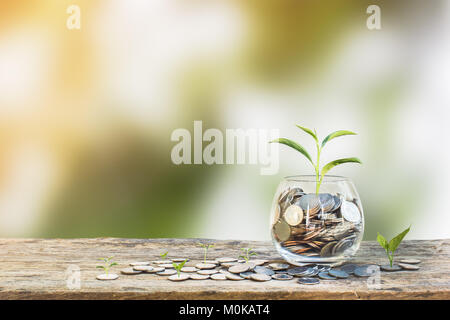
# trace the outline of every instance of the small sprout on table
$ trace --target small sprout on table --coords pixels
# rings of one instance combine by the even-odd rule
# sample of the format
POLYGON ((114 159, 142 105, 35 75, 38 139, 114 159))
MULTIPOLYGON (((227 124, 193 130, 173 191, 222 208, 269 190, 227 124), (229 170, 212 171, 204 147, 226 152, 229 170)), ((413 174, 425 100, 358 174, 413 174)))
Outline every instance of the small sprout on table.
POLYGON ((321 185, 324 177, 329 170, 338 165, 346 163, 362 163, 359 159, 355 157, 338 159, 330 162, 322 167, 320 170, 320 158, 322 150, 328 141, 341 136, 350 135, 356 135, 356 133, 349 131, 345 130, 341 130, 330 133, 327 137, 326 136, 320 144, 317 136, 317 132, 307 128, 297 125, 298 128, 302 130, 306 133, 310 135, 315 141, 317 153, 316 164, 310 155, 305 148, 293 141, 285 138, 281 138, 271 141, 272 142, 283 144, 292 148, 301 153, 312 165, 315 171, 316 181, 316 194, 318 194, 321 185))
POLYGON ((167 255, 168 255, 168 251, 164 252, 166 253, 161 253, 160 255, 163 260, 166 259, 167 255))
POLYGON ((182 262, 178 264, 177 265, 174 261, 172 264, 176 271, 177 271, 178 277, 180 277, 181 271, 181 270, 187 261, 187 259, 182 262))
POLYGON ((251 256, 257 255, 257 253, 252 251, 254 250, 251 248, 241 248, 242 253, 243 252, 239 257, 239 258, 243 258, 246 262, 249 262, 251 256))
POLYGON ((100 258, 99 260, 103 261, 104 263, 104 265, 100 265, 96 266, 96 268, 100 268, 104 270, 105 274, 108 275, 110 268, 116 265, 119 265, 111 260, 115 257, 112 257, 114 256, 107 258, 100 258))
POLYGON ((210 248, 214 247, 214 244, 207 244, 199 243, 199 247, 200 245, 204 250, 204 263, 206 263, 207 259, 207 253, 210 248))
POLYGON ((389 241, 389 243, 378 231, 377 239, 378 243, 384 248, 388 257, 391 268, 393 264, 393 262, 394 254, 397 248, 403 239, 410 230, 410 226, 408 228, 389 241))

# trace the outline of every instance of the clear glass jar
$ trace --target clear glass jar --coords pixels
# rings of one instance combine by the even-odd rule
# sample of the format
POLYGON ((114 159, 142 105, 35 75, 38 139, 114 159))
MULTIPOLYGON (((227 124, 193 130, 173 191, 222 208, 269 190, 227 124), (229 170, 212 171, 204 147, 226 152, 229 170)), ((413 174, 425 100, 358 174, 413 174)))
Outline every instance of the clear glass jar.
POLYGON ((274 199, 271 212, 271 234, 275 247, 282 257, 292 264, 297 265, 303 265, 309 263, 336 265, 343 263, 356 253, 363 237, 364 227, 364 218, 363 211, 358 194, 354 185, 348 178, 337 176, 325 176, 320 186, 319 194, 316 194, 316 176, 310 175, 285 177, 278 187, 274 199))

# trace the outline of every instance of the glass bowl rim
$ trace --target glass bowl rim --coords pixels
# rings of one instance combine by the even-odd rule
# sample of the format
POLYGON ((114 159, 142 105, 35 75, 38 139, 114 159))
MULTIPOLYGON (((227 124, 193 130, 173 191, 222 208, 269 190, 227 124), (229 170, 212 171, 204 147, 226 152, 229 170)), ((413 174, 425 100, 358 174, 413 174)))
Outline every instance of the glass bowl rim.
MULTIPOLYGON (((315 183, 316 181, 316 175, 289 175, 291 176, 286 176, 283 178, 285 181, 292 182, 311 182, 315 183)), ((352 180, 347 177, 334 175, 325 175, 321 184, 327 183, 348 182, 352 182, 350 181, 352 180)))

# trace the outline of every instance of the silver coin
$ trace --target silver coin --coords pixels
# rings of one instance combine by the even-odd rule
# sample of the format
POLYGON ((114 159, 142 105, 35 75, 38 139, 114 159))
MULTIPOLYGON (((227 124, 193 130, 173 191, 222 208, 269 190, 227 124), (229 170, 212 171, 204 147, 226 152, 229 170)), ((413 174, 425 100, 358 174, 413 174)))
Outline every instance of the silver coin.
POLYGON ((238 262, 236 261, 239 259, 228 257, 220 257, 222 258, 217 258, 216 261, 221 264, 224 263, 238 262))
POLYGON ((118 278, 119 277, 118 275, 113 273, 108 273, 110 274, 101 274, 96 276, 96 279, 101 280, 114 280, 118 278))
POLYGON ((312 215, 320 211, 320 202, 319 197, 315 194, 310 194, 312 193, 304 195, 299 199, 298 203, 301 208, 302 208, 304 213, 312 215))
POLYGON ((152 266, 144 265, 136 265, 138 266, 134 266, 133 269, 137 271, 148 272, 152 271, 153 269, 153 267, 152 266))
POLYGON ((348 264, 341 266, 340 269, 346 272, 350 275, 351 273, 352 275, 354 271, 358 266, 354 264, 348 264))
POLYGON ((354 242, 353 241, 352 239, 348 239, 346 238, 341 240, 331 249, 332 255, 344 253, 345 251, 346 250, 352 247, 354 242))
POLYGON ((399 263, 398 262, 398 267, 399 265, 402 269, 407 270, 418 270, 421 268, 418 266, 413 264, 399 263))
POLYGON ((261 266, 266 263, 267 263, 267 260, 257 259, 253 260, 251 260, 250 263, 254 264, 256 266, 261 266))
POLYGON ((271 270, 278 271, 285 270, 289 268, 289 265, 288 264, 278 263, 272 263, 268 265, 270 266, 269 267, 273 269, 271 270))
POLYGON ((319 198, 320 204, 321 207, 323 212, 331 212, 335 205, 335 203, 334 199, 332 195, 327 193, 321 193, 323 194, 319 194, 319 198))
POLYGON ((250 263, 241 263, 243 264, 238 264, 231 267, 227 270, 231 273, 235 273, 234 274, 246 272, 250 270, 251 268, 251 267, 250 263))
POLYGON ((203 275, 195 273, 191 273, 189 276, 190 279, 195 280, 205 280, 209 278, 211 276, 207 275, 203 275))
POLYGON ((173 275, 177 273, 177 271, 173 269, 167 269, 160 272, 155 273, 160 276, 168 276, 173 275))
POLYGON ((225 274, 221 273, 218 273, 210 275, 210 278, 214 280, 226 280, 226 278, 225 274))
POLYGON ((307 277, 303 277, 303 278, 298 279, 298 283, 308 285, 313 285, 318 284, 321 282, 318 279, 314 278, 307 277))
POLYGON ((145 272, 148 273, 156 273, 161 272, 165 270, 165 268, 161 267, 153 267, 153 269, 145 272))
POLYGON ((187 262, 191 260, 187 258, 175 258, 171 259, 172 261, 173 262, 178 263, 186 261, 187 262))
POLYGON ((212 269, 216 267, 216 264, 206 263, 207 264, 203 263, 199 263, 195 265, 196 268, 201 269, 212 269))
POLYGON ((415 259, 403 259, 399 261, 399 262, 407 264, 418 264, 422 261, 421 260, 415 259))
POLYGON ((275 274, 271 275, 272 279, 277 280, 289 280, 293 279, 293 276, 287 274, 283 274, 277 273, 275 274))
POLYGON ((205 260, 207 261, 202 261, 202 263, 209 264, 219 265, 218 264, 220 263, 216 260, 205 260))
POLYGON ((134 262, 130 263, 130 266, 145 266, 149 265, 149 262, 145 262, 144 261, 140 262, 134 262))
POLYGON ((184 272, 188 273, 195 272, 198 270, 196 267, 192 267, 186 266, 188 267, 183 267, 182 266, 181 271, 184 272))
POLYGON ((254 272, 260 274, 264 274, 270 276, 276 273, 273 270, 266 267, 258 266, 257 265, 254 269, 254 272))
POLYGON ((175 274, 168 277, 168 279, 172 281, 184 281, 189 279, 190 277, 190 276, 186 274, 182 274, 178 275, 179 274, 175 274))
POLYGON ((209 275, 214 274, 219 272, 218 270, 214 269, 205 269, 203 270, 198 270, 197 273, 203 275, 209 275))
POLYGON ((156 261, 152 261, 153 264, 159 264, 157 265, 164 264, 170 264, 173 262, 170 260, 158 260, 156 261))
POLYGON ((357 205, 352 202, 348 201, 344 201, 341 205, 341 213, 344 219, 350 222, 355 223, 359 223, 361 220, 361 215, 357 205))
POLYGON ((289 269, 287 271, 288 274, 294 276, 294 277, 298 276, 302 276, 307 272, 308 268, 309 267, 304 266, 302 267, 297 267, 289 269))
POLYGON ((369 277, 380 271, 380 267, 377 265, 362 265, 364 266, 359 266, 354 269, 354 275, 360 277, 369 277))
POLYGON ((258 273, 255 273, 250 276, 251 281, 252 280, 262 282, 266 281, 270 281, 272 279, 270 275, 258 273))
POLYGON ((335 277, 341 279, 345 279, 349 277, 349 274, 346 272, 341 270, 331 269, 328 272, 329 275, 333 277, 335 277))
POLYGON ((228 267, 226 268, 236 265, 240 263, 237 262, 226 262, 219 264, 224 267, 228 267))
POLYGON ((290 236, 291 230, 289 226, 285 221, 281 220, 280 220, 274 225, 273 230, 273 232, 277 239, 282 242, 288 240, 290 236))
POLYGON ((248 272, 243 272, 239 274, 239 275, 245 279, 250 279, 250 276, 255 273, 251 271, 246 271, 248 272))
POLYGON ((387 264, 386 265, 382 265, 380 266, 381 270, 389 272, 399 271, 403 269, 399 266, 400 265, 394 264, 391 266, 387 264))
POLYGON ((173 264, 169 263, 171 264, 159 264, 160 267, 165 267, 163 268, 169 269, 174 268, 173 264))
POLYGON ((319 278, 325 280, 336 280, 337 278, 330 275, 329 274, 327 271, 322 271, 324 272, 320 272, 318 275, 319 278))
POLYGON ((126 268, 121 270, 121 273, 124 274, 129 275, 133 275, 142 273, 142 271, 138 271, 133 269, 133 268, 129 267, 131 268, 126 268))
POLYGON ((228 280, 240 281, 238 280, 243 280, 245 279, 240 276, 232 273, 228 273, 226 274, 225 275, 228 280))
POLYGON ((334 199, 335 204, 331 211, 335 211, 340 208, 341 204, 342 204, 342 200, 340 196, 333 196, 333 201, 334 199))
POLYGON ((291 226, 296 226, 302 222, 303 218, 303 209, 296 205, 292 205, 288 207, 284 213, 283 217, 286 222, 291 226))

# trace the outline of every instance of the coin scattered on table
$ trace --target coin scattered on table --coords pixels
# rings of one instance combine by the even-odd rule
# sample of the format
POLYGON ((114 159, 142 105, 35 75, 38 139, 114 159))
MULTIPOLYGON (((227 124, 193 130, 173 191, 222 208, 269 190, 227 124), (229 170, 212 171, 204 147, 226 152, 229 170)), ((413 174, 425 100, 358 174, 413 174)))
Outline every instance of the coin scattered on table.
POLYGON ((168 279, 172 281, 184 281, 189 279, 190 277, 190 276, 186 274, 182 274, 178 275, 179 274, 175 274, 168 277, 168 279))
POLYGON ((197 271, 198 274, 205 275, 211 275, 219 272, 218 270, 214 269, 201 269, 197 271))
POLYGON ((149 265, 149 262, 142 261, 140 262, 134 262, 130 263, 130 266, 145 266, 149 265))
POLYGON ((322 271, 324 272, 320 272, 318 275, 319 278, 325 280, 336 280, 337 278, 333 276, 332 276, 327 272, 329 271, 322 271))
POLYGON ((215 273, 217 274, 212 274, 210 277, 211 279, 216 280, 225 280, 227 279, 225 275, 226 274, 220 273, 215 273))
POLYGON ((266 262, 267 264, 267 260, 257 259, 256 260, 252 260, 248 263, 251 263, 255 265, 256 266, 261 266, 265 264, 266 262))
POLYGON ((183 267, 181 268, 181 272, 191 273, 192 272, 196 272, 198 269, 196 267, 192 267, 186 266, 188 267, 183 267))
POLYGON ((149 272, 153 270, 153 267, 152 266, 144 265, 138 265, 133 267, 133 269, 136 271, 149 272))
POLYGON ((354 264, 348 264, 341 266, 340 269, 346 272, 350 275, 354 273, 355 268, 359 266, 356 265, 354 264))
POLYGON ((264 274, 270 276, 276 273, 273 270, 266 267, 258 266, 256 266, 253 271, 256 273, 260 274, 264 274))
POLYGON ((151 270, 147 270, 146 273, 157 273, 161 272, 165 270, 165 268, 161 267, 153 267, 153 269, 151 270))
POLYGON ((303 277, 303 278, 298 279, 298 283, 308 285, 313 285, 318 284, 321 282, 318 279, 314 278, 307 277, 303 277))
POLYGON ((177 271, 173 269, 167 269, 160 272, 155 273, 160 276, 168 276, 173 275, 177 273, 177 271))
POLYGON ((229 268, 228 271, 235 274, 246 272, 250 270, 252 266, 250 263, 242 263, 240 264, 234 265, 229 268))
POLYGON ((419 264, 421 261, 422 260, 414 259, 402 259, 398 262, 409 264, 419 264))
POLYGON ((380 267, 377 265, 362 265, 364 266, 359 266, 354 269, 354 275, 360 277, 369 277, 380 271, 380 267))
POLYGON ((203 261, 202 263, 207 264, 212 264, 217 265, 220 263, 216 260, 205 260, 207 261, 203 261))
POLYGON ((250 279, 250 276, 255 273, 251 271, 246 271, 248 272, 243 272, 239 274, 240 276, 246 279, 250 279))
POLYGON ((220 257, 222 258, 217 258, 216 261, 221 264, 224 263, 237 262, 238 260, 239 259, 228 257, 220 257))
POLYGON ((129 275, 133 275, 142 273, 142 271, 138 271, 133 269, 134 268, 129 267, 129 268, 122 269, 121 272, 123 274, 129 275))
POLYGON ((250 279, 256 281, 262 282, 266 281, 270 281, 272 279, 270 275, 258 273, 253 273, 255 274, 250 275, 250 279))
POLYGON ((328 272, 329 275, 333 277, 335 277, 341 279, 345 279, 349 277, 349 274, 347 272, 340 270, 334 269, 330 269, 328 272))
POLYGON ((404 263, 398 263, 398 267, 399 265, 402 269, 407 270, 411 270, 413 271, 418 270, 421 268, 417 265, 404 263))
POLYGON ((220 264, 221 266, 229 268, 227 267, 229 267, 239 264, 237 261, 235 262, 225 262, 220 264))
POLYGON ((245 279, 240 276, 232 273, 229 273, 225 274, 225 275, 228 280, 231 280, 236 281, 243 280, 245 279))
POLYGON ((110 274, 101 274, 96 276, 96 279, 101 280, 114 280, 118 278, 119 277, 118 275, 113 273, 108 273, 110 274))
POLYGON ((191 259, 185 258, 175 258, 171 259, 173 261, 171 262, 180 263, 185 261, 187 262, 191 259))
POLYGON ((289 280, 293 279, 293 276, 287 274, 283 274, 277 273, 278 274, 273 274, 271 277, 276 280, 289 280))
POLYGON ((170 264, 173 262, 170 260, 158 260, 156 261, 152 261, 153 264, 159 264, 157 265, 164 264, 170 264))
POLYGON ((391 266, 387 264, 386 265, 382 265, 380 266, 381 270, 389 272, 393 272, 402 270, 402 269, 399 265, 395 264, 394 264, 391 266))
POLYGON ((297 267, 289 269, 287 271, 288 274, 294 276, 294 277, 301 276, 302 276, 307 272, 308 268, 308 267, 304 266, 306 267, 297 267))
POLYGON ((216 267, 216 264, 206 263, 199 263, 195 265, 196 268, 201 269, 212 269, 216 267))
POLYGON ((171 262, 170 264, 168 263, 166 264, 159 264, 160 267, 165 267, 163 268, 169 269, 174 268, 173 264, 171 262))
POLYGON ((189 275, 190 279, 195 280, 205 280, 209 278, 211 276, 207 275, 203 275, 196 273, 192 273, 189 275))
POLYGON ((278 271, 285 270, 289 268, 289 264, 277 263, 273 263, 269 264, 269 267, 273 269, 271 270, 278 271))

